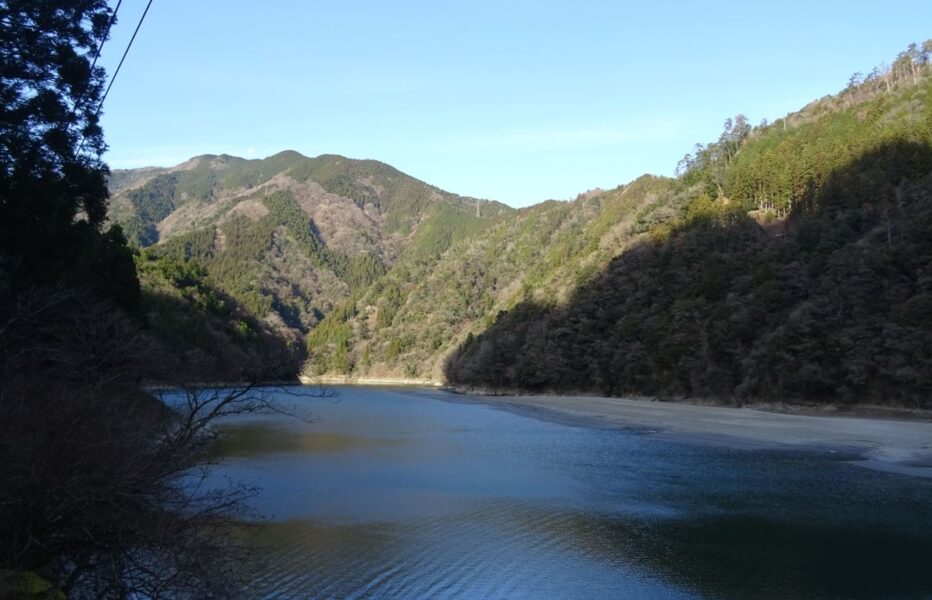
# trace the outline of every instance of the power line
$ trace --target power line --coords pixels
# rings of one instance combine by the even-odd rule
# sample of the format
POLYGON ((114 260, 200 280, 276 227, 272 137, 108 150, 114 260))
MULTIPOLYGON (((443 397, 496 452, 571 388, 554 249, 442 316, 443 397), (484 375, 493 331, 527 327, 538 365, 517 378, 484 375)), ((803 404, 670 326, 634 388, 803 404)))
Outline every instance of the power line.
POLYGON ((123 63, 141 27, 151 5, 154 0, 148 0, 147 5, 126 48, 106 90, 95 112, 95 116, 98 114, 109 93, 109 92, 119 73, 123 63))
MULTIPOLYGON (((115 21, 123 0, 119 0, 108 21, 106 32, 102 38, 97 48, 90 68, 90 72, 92 76, 97 62, 100 56, 103 46, 109 38, 110 31, 115 21)), ((70 117, 74 116, 78 108, 83 101, 91 82, 89 81, 87 86, 83 89, 81 93, 76 99, 72 106, 70 117)))
POLYGON ((92 72, 100 55, 103 46, 109 37, 112 26, 115 21, 122 2, 122 0, 118 0, 117 4, 109 20, 106 31, 98 47, 91 65, 91 70, 92 72))
MULTIPOLYGON (((95 117, 98 115, 113 85, 141 27, 151 6, 153 0, 148 0, 146 7, 122 56, 98 105, 94 113, 95 117)), ((78 154, 83 148, 86 138, 83 136, 77 151, 78 154)))

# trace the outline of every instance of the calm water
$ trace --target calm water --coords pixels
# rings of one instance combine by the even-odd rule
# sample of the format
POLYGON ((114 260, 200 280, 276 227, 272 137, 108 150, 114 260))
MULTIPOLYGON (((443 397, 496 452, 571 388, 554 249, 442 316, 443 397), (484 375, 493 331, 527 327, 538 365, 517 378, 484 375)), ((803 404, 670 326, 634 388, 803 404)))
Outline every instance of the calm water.
POLYGON ((252 597, 278 598, 932 598, 932 481, 854 467, 838 454, 723 449, 661 441, 635 432, 584 428, 539 420, 483 405, 441 400, 435 391, 343 387, 334 399, 303 399, 283 394, 283 401, 313 412, 318 420, 310 425, 284 417, 253 417, 229 423, 228 458, 217 473, 262 486, 254 507, 271 519, 256 538, 262 560, 252 597))

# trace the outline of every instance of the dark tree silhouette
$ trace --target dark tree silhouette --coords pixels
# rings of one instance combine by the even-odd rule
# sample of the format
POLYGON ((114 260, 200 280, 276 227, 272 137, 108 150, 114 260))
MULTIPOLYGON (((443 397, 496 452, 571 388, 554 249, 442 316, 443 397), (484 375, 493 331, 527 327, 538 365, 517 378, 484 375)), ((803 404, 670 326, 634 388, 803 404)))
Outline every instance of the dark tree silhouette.
MULTIPOLYGON (((181 385, 174 404, 161 402, 139 386, 143 379, 184 375, 167 371, 180 362, 177 348, 155 342, 138 317, 139 285, 132 255, 119 228, 102 230, 106 217, 108 171, 100 157, 105 145, 97 119, 105 73, 93 63, 113 21, 106 0, 0 0, 0 597, 38 597, 19 594, 39 577, 52 588, 45 597, 104 598, 226 598, 236 594, 249 571, 238 562, 242 549, 229 530, 251 490, 235 486, 205 490, 196 485, 212 462, 210 424, 225 415, 274 409, 267 396, 248 385, 230 391, 181 385)), ((274 344, 269 352, 286 352, 274 344)))
POLYGON ((92 64, 111 27, 111 12, 105 0, 42 1, 0 1, 0 269, 15 289, 67 279, 71 282, 98 289, 128 307, 137 301, 138 289, 130 257, 119 229, 103 234, 99 231, 106 218, 108 168, 100 159, 105 146, 97 115, 105 76, 103 69, 92 64))

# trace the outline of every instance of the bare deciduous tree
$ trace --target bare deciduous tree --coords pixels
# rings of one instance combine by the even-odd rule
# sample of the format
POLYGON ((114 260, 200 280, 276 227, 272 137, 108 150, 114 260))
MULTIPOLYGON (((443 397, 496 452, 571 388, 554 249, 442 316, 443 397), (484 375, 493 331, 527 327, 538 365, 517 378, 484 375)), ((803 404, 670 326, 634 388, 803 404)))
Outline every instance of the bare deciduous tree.
POLYGON ((0 491, 0 567, 40 573, 71 597, 225 598, 234 596, 250 573, 245 559, 247 547, 236 534, 253 489, 236 483, 218 485, 208 477, 215 458, 211 450, 216 420, 238 414, 287 410, 275 402, 275 393, 249 385, 224 389, 189 385, 176 389, 161 402, 138 387, 149 363, 161 360, 135 324, 107 304, 70 291, 55 289, 24 294, 0 313, 0 491))

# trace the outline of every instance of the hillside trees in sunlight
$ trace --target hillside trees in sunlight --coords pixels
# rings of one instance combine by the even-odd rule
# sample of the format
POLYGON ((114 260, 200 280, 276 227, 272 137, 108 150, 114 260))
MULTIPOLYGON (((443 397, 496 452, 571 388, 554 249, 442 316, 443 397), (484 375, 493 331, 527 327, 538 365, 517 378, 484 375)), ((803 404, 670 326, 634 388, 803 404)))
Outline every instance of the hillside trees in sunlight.
MULTIPOLYGON (((326 317, 402 264, 428 270, 449 248, 515 212, 496 202, 461 197, 438 189, 378 162, 327 155, 309 158, 288 150, 264 159, 247 160, 225 155, 203 155, 173 168, 115 172, 109 181, 113 191, 111 219, 122 225, 141 255, 157 262, 162 259, 195 263, 203 275, 202 284, 219 292, 291 340, 318 327, 326 317)), ((175 296, 157 277, 142 276, 144 302, 154 297, 147 288, 153 284, 175 296)), ((355 355, 352 338, 335 346, 355 355)), ((352 356, 338 364, 354 365, 363 362, 352 356)), ((330 358, 319 351, 313 354, 330 364, 330 358)), ((434 341, 447 333, 435 331, 434 341)))
POLYGON ((420 248, 437 248, 432 241, 444 239, 428 228, 423 239, 432 243, 417 247, 367 289, 337 308, 307 335, 309 358, 305 373, 315 375, 351 373, 362 376, 385 375, 440 379, 443 357, 471 334, 476 334, 495 321, 496 315, 528 297, 553 301, 598 274, 615 252, 661 223, 679 218, 692 195, 689 189, 668 178, 646 176, 611 191, 583 195, 571 202, 546 202, 500 218, 458 238, 450 236, 450 246, 425 255, 420 248), (339 370, 327 348, 346 348, 348 370, 339 370))

